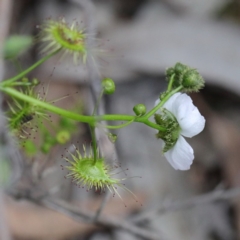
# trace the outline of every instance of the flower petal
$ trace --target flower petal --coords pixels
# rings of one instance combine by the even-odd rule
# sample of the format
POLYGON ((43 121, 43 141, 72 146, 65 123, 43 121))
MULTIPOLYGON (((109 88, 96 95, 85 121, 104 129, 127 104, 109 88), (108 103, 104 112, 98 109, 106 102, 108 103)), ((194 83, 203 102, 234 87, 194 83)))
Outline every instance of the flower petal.
POLYGON ((185 94, 182 94, 178 96, 177 97, 172 105, 172 112, 175 116, 181 128, 182 129, 181 134, 186 137, 192 137, 198 134, 204 129, 205 123, 205 119, 200 113, 198 109, 198 108, 193 105, 192 100, 189 96, 185 94))
POLYGON ((186 170, 190 169, 190 165, 192 164, 194 157, 193 149, 192 148, 186 141, 183 136, 179 136, 179 137, 174 147, 165 153, 164 154, 168 161, 172 166, 175 170, 186 170))
MULTIPOLYGON (((168 111, 172 112, 173 106, 175 104, 176 98, 180 95, 182 94, 180 93, 176 93, 170 97, 163 106, 164 109, 165 107, 168 111)), ((160 101, 160 99, 159 99, 155 101, 155 107, 160 101)), ((159 113, 159 109, 158 112, 156 113, 159 113)), ((160 111, 161 113, 161 110, 160 111)))

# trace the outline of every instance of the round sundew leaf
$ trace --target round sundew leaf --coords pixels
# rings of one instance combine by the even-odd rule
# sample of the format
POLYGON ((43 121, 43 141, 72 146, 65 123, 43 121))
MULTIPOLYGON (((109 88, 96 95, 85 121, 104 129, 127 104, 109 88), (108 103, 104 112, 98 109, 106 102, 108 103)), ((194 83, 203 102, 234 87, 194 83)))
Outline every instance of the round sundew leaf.
POLYGON ((33 43, 33 39, 32 36, 24 35, 11 35, 6 41, 3 48, 3 52, 4 58, 8 59, 12 59, 17 57, 29 49, 33 43))
POLYGON ((67 162, 71 165, 66 167, 69 171, 68 178, 72 178, 72 181, 77 183, 78 184, 82 184, 86 185, 90 188, 94 187, 97 189, 101 189, 110 188, 115 189, 114 185, 120 185, 120 180, 111 177, 109 166, 105 164, 104 159, 99 157, 99 153, 97 151, 96 162, 94 159, 93 153, 86 154, 86 151, 84 147, 84 154, 83 158, 82 156, 78 150, 77 149, 75 155, 71 154, 72 158, 72 160, 67 159, 66 157, 67 162))

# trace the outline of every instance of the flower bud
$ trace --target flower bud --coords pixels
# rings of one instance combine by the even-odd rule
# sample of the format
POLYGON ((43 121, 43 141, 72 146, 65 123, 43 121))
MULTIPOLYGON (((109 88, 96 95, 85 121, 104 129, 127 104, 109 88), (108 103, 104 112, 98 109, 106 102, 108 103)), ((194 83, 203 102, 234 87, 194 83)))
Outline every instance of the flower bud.
POLYGON ((37 78, 33 78, 32 81, 32 85, 35 86, 36 86, 40 83, 38 79, 37 78))
POLYGON ((107 132, 108 139, 113 143, 115 143, 117 139, 117 135, 116 134, 108 133, 107 132))
POLYGON ((109 78, 106 78, 102 80, 102 86, 104 95, 105 94, 109 94, 109 95, 114 93, 115 91, 115 84, 113 80, 109 78))
POLYGON ((184 73, 188 68, 187 66, 183 64, 178 62, 178 63, 175 64, 174 69, 175 74, 179 75, 184 73))
POLYGON ((62 130, 58 132, 56 136, 56 139, 58 143, 63 144, 64 144, 69 141, 71 136, 70 135, 69 131, 66 130, 62 130))
POLYGON ((188 70, 183 76, 182 83, 183 88, 184 86, 184 91, 187 92, 196 92, 203 88, 204 86, 204 81, 203 79, 197 71, 198 70, 192 69, 188 70))
POLYGON ((176 88, 181 86, 183 87, 182 91, 187 92, 196 92, 200 90, 200 89, 204 87, 204 81, 203 79, 196 69, 188 67, 188 66, 178 62, 179 63, 176 63, 174 67, 170 68, 167 69, 166 74, 166 78, 168 82, 172 79, 173 76, 172 88, 176 88))
POLYGON ((184 73, 185 72, 189 69, 187 65, 181 64, 183 63, 177 62, 179 63, 176 63, 174 67, 170 68, 167 69, 166 72, 167 81, 169 81, 173 75, 175 75, 174 78, 175 79, 174 82, 176 84, 181 82, 181 77, 184 73))
POLYGON ((139 104, 135 105, 133 109, 134 113, 138 116, 141 116, 145 114, 146 112, 146 106, 143 104, 139 104))

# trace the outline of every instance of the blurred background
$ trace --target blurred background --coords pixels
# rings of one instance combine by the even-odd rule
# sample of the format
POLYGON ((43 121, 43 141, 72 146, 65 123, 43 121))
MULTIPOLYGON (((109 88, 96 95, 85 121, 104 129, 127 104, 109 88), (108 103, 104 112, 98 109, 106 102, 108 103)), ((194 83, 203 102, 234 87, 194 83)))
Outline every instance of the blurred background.
MULTIPOLYGON (((0 0, 0 7, 2 26, 0 34, 2 42, 4 26, 9 35, 23 35, 36 36, 39 32, 39 27, 48 18, 56 20, 63 16, 68 23, 78 21, 79 28, 87 29, 89 21, 93 21, 95 46, 92 52, 95 64, 91 67, 98 73, 98 78, 111 77, 116 83, 116 93, 104 98, 104 112, 130 114, 135 103, 144 103, 149 110, 166 87, 165 70, 178 62, 197 68, 206 81, 206 86, 200 93, 191 95, 195 104, 206 119, 206 126, 203 132, 193 139, 187 139, 195 151, 195 159, 190 170, 181 172, 173 169, 161 153, 161 143, 156 138, 153 130, 136 123, 115 132, 118 136, 115 147, 106 139, 101 140, 105 146, 109 161, 118 161, 124 169, 128 169, 125 183, 127 188, 135 194, 143 206, 135 202, 127 191, 119 190, 123 200, 110 196, 102 215, 121 219, 158 235, 155 239, 178 240, 233 240, 240 239, 240 198, 239 191, 229 194, 229 189, 238 189, 240 185, 240 8, 240 0, 92 0, 90 15, 80 0, 0 0), (224 193, 216 197, 215 193, 224 193), (8 5, 8 11, 3 8, 8 5)), ((53 199, 62 199, 87 212, 94 212, 99 207, 104 196, 80 189, 64 178, 65 172, 60 169, 63 162, 61 155, 67 155, 66 149, 71 145, 56 146, 45 154, 38 152, 31 156, 21 151, 24 170, 16 181, 10 172, 15 173, 17 167, 13 164, 10 171, 3 200, 5 216, 0 222, 11 237, 2 240, 15 239, 26 240, 30 239, 111 240, 154 239, 150 237, 143 238, 118 227, 101 227, 79 221, 51 209, 50 205, 40 201, 46 192, 53 199)), ((55 105, 87 114, 93 110, 89 87, 89 70, 84 64, 74 65, 71 57, 56 55, 29 75, 41 81, 39 92, 44 95, 44 88, 49 85, 48 96, 50 100, 59 98, 68 94, 71 95, 55 105)), ((35 45, 19 57, 24 70, 42 56, 37 38, 34 38, 35 45)), ((83 124, 74 124, 71 142, 81 145, 91 141, 88 127, 83 124)), ((12 61, 4 60, 4 79, 12 76, 17 73, 16 66, 12 61)), ((51 116, 52 121, 59 121, 57 117, 51 116)))

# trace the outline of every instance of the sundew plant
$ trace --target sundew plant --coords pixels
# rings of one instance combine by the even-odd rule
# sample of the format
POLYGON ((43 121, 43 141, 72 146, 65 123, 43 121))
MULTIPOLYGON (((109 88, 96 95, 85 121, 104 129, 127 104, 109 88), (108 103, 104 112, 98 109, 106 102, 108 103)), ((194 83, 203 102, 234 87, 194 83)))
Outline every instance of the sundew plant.
MULTIPOLYGON (((28 74, 43 63, 56 54, 72 55, 74 60, 73 64, 86 64, 88 57, 88 51, 86 46, 87 36, 75 23, 69 24, 62 20, 57 21, 51 20, 47 20, 40 29, 39 39, 44 46, 43 53, 44 57, 25 70, 15 76, 5 80, 0 83, 0 90, 13 100, 9 102, 9 112, 8 116, 9 128, 14 134, 23 135, 24 127, 32 121, 34 117, 43 118, 47 119, 47 117, 50 113, 59 115, 64 120, 64 124, 59 124, 57 137, 47 136, 45 141, 49 141, 49 148, 58 142, 64 144, 71 138, 72 130, 71 120, 87 124, 91 132, 91 143, 89 152, 84 145, 83 148, 76 148, 69 156, 65 158, 68 164, 66 168, 68 171, 67 177, 71 178, 77 185, 85 186, 89 189, 94 189, 98 191, 109 191, 118 195, 117 186, 125 188, 113 172, 112 167, 107 164, 103 154, 99 150, 95 129, 99 127, 110 130, 123 128, 132 124, 139 123, 144 124, 146 127, 155 129, 156 133, 154 136, 162 148, 159 153, 164 155, 173 168, 177 170, 188 170, 193 162, 194 156, 194 152, 191 146, 186 142, 185 137, 190 138, 200 133, 204 128, 205 124, 205 120, 197 108, 193 104, 191 99, 187 94, 193 92, 197 92, 204 87, 204 80, 195 68, 190 67, 179 62, 166 70, 166 78, 168 85, 166 91, 159 93, 159 97, 153 105, 151 109, 146 109, 145 105, 141 103, 137 103, 133 108, 133 115, 127 115, 118 113, 99 115, 97 113, 98 106, 104 94, 114 94, 115 90, 114 80, 107 78, 102 79, 100 95, 96 99, 94 110, 91 115, 83 115, 76 111, 60 108, 40 97, 34 91, 38 81, 32 81, 28 79, 28 74), (122 121, 121 125, 115 125, 114 122, 122 121)), ((108 136, 115 142, 117 136, 108 132, 108 136)), ((44 153, 48 153, 48 149, 44 153)))

